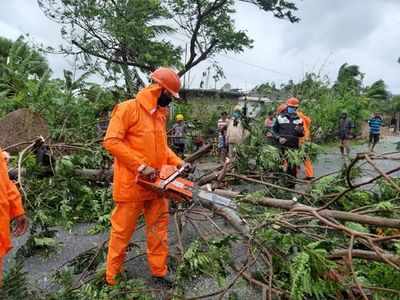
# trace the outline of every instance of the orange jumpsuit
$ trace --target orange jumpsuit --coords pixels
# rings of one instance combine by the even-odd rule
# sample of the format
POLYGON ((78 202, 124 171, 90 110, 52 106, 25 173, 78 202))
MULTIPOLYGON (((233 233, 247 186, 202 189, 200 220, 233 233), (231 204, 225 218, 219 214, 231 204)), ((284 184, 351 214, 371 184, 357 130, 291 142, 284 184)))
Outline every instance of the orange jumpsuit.
MULTIPOLYGON (((299 117, 303 120, 304 128, 304 135, 305 136, 300 139, 300 144, 304 144, 305 142, 310 140, 311 136, 311 118, 305 115, 301 112, 298 112, 299 117)), ((310 159, 305 159, 304 162, 304 168, 305 176, 309 178, 314 176, 314 172, 312 162, 310 159)))
POLYGON ((167 145, 166 124, 167 109, 158 107, 157 102, 162 89, 157 83, 140 91, 137 95, 135 100, 128 100, 116 106, 113 111, 103 145, 114 157, 114 168, 113 197, 116 204, 111 216, 111 229, 107 260, 106 280, 110 284, 115 284, 115 276, 121 272, 127 246, 135 229, 138 218, 143 212, 146 225, 147 249, 147 256, 152 276, 164 277, 167 273, 168 243, 167 239, 168 227, 168 201, 155 192, 146 189, 136 183, 138 173, 137 168, 143 164, 158 169, 165 164, 180 166, 183 162, 167 145))
POLYGON ((24 214, 24 209, 22 203, 21 196, 17 188, 13 182, 9 178, 8 173, 8 169, 5 157, 0 148, 0 272, 2 272, 2 264, 3 258, 8 252, 12 248, 10 228, 10 224, 11 220, 15 218, 24 214))

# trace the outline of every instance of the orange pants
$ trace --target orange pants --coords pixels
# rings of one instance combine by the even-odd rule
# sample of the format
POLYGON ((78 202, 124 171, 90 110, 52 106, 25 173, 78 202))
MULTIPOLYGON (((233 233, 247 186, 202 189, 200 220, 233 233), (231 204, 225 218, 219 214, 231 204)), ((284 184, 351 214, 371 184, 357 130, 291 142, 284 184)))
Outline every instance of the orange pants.
POLYGON ((116 283, 115 278, 121 271, 126 253, 126 249, 134 232, 139 217, 143 211, 146 225, 147 249, 147 257, 150 269, 153 276, 162 277, 167 274, 168 242, 168 227, 169 221, 168 200, 164 198, 129 202, 117 202, 111 216, 111 225, 112 225, 109 242, 107 261, 106 279, 108 283, 112 285, 116 283))
POLYGON ((314 172, 313 168, 312 161, 308 159, 307 158, 304 162, 304 168, 305 176, 308 177, 314 177, 314 172))

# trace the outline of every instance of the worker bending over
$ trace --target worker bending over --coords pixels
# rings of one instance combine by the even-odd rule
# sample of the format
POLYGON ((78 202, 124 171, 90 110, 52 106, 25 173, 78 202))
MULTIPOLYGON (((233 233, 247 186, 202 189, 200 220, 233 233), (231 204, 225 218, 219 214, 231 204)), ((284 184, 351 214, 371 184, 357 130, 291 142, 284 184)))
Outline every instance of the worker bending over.
POLYGON ((8 171, 7 162, 9 157, 8 153, 4 152, 0 150, 0 287, 2 286, 3 276, 3 261, 4 257, 12 247, 10 229, 11 221, 14 219, 15 223, 14 236, 22 236, 26 231, 28 227, 28 223, 23 206, 21 196, 16 186, 10 179, 8 175, 8 171))
POLYGON ((136 227, 139 217, 143 213, 146 226, 147 250, 147 258, 151 273, 155 281, 168 285, 172 283, 167 277, 168 239, 168 226, 169 220, 168 201, 157 193, 146 189, 139 185, 136 180, 138 176, 151 177, 165 164, 180 166, 184 163, 167 145, 166 122, 167 108, 173 98, 179 98, 180 80, 178 76, 171 68, 159 68, 151 74, 152 84, 138 92, 136 99, 126 101, 119 104, 114 108, 103 144, 114 158, 113 198, 116 204, 111 216, 111 231, 109 241, 106 272, 106 282, 111 285, 116 284, 116 277, 121 271, 127 247, 136 227))

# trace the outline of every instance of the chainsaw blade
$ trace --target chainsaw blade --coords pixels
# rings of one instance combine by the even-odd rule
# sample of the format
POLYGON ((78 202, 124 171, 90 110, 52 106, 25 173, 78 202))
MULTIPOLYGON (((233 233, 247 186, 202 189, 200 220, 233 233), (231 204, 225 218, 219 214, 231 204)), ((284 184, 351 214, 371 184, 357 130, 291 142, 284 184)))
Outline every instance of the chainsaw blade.
POLYGON ((216 194, 211 192, 209 192, 202 190, 196 190, 194 191, 193 192, 193 198, 194 200, 198 200, 202 199, 215 204, 218 206, 222 206, 230 208, 236 210, 237 208, 237 204, 233 201, 230 199, 216 194))

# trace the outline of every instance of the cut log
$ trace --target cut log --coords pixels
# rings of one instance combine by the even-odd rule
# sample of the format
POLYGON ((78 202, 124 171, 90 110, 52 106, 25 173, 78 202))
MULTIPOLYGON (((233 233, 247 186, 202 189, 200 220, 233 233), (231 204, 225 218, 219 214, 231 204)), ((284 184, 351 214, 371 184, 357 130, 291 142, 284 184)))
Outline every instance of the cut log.
POLYGON ((200 186, 207 184, 215 180, 217 180, 218 176, 219 176, 220 172, 215 171, 210 174, 204 176, 199 179, 196 183, 200 186))
MULTIPOLYGON (((400 219, 394 219, 364 215, 360 215, 360 214, 341 211, 324 209, 319 211, 320 215, 327 218, 333 218, 340 221, 346 221, 358 223, 368 225, 372 225, 381 227, 394 228, 400 228, 400 219)), ((318 211, 319 208, 304 205, 295 201, 291 200, 286 200, 271 198, 263 198, 261 199, 242 199, 243 202, 281 209, 288 210, 316 211, 318 211)))
POLYGON ((208 145, 205 145, 195 152, 187 157, 186 156, 185 162, 192 163, 197 160, 204 155, 211 151, 212 147, 212 145, 210 144, 206 144, 208 145))

